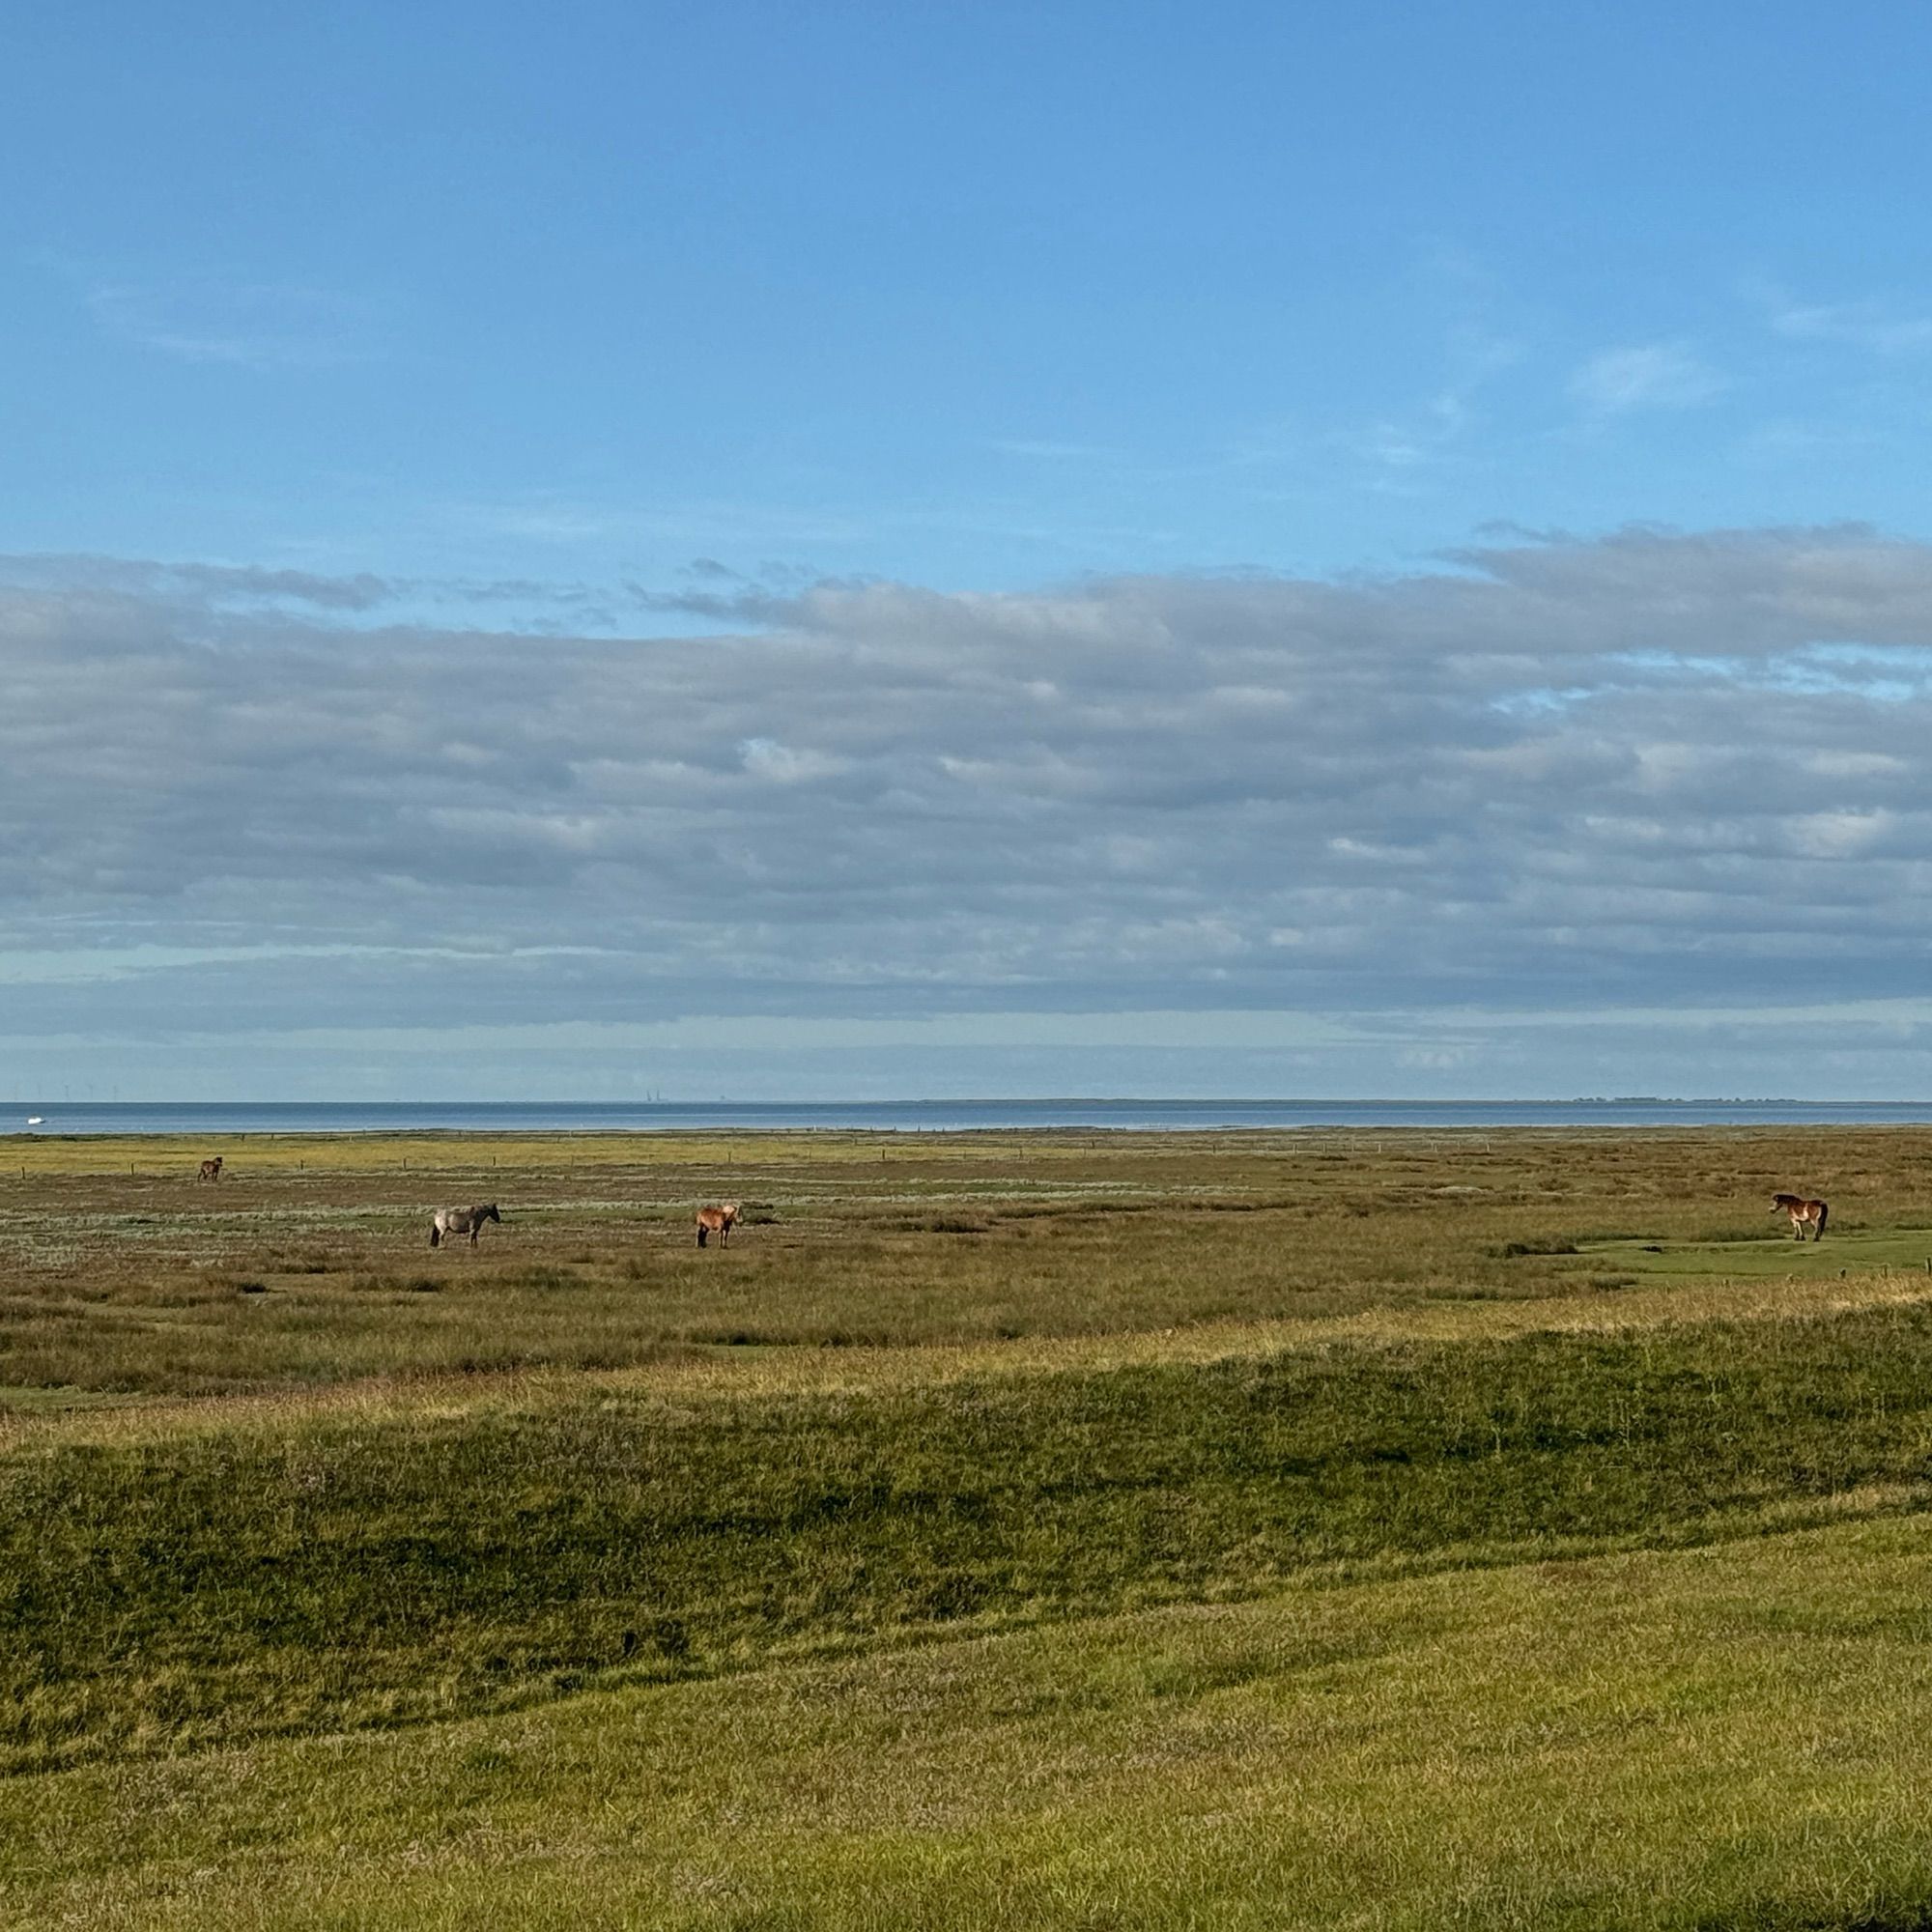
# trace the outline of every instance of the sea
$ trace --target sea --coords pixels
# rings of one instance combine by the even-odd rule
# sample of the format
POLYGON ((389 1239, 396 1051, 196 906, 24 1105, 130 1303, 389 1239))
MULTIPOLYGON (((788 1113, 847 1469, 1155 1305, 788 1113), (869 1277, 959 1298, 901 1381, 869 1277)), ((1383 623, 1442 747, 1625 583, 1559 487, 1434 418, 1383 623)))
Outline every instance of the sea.
POLYGON ((1216 1129, 1601 1127, 1809 1124, 1909 1124, 1932 1122, 1932 1103, 1638 1096, 1559 1100, 1400 1100, 1094 1098, 956 1099, 853 1102, 501 1101, 290 1102, 0 1101, 0 1134, 84 1136, 398 1133, 546 1133, 836 1129, 891 1133, 1039 1130, 1057 1128, 1180 1131, 1216 1129))

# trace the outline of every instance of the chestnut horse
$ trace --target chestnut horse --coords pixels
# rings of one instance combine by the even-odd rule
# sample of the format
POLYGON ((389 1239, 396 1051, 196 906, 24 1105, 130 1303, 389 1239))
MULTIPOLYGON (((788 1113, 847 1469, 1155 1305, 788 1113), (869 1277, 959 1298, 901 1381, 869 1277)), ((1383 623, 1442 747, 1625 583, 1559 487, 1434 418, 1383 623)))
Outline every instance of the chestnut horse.
POLYGON ((718 1233, 722 1245, 728 1245, 729 1233, 739 1217, 739 1203, 732 1202, 700 1208, 696 1214, 696 1245, 701 1248, 706 1246, 709 1233, 718 1233))
POLYGON ((223 1157, 217 1156, 202 1160, 199 1167, 198 1179, 206 1181, 219 1181, 223 1167, 223 1157))
POLYGON ((1774 1196, 1772 1213, 1783 1212, 1788 1215, 1796 1239, 1804 1240, 1807 1223, 1814 1229, 1813 1241, 1822 1238, 1828 1216, 1828 1205, 1823 1199, 1808 1199, 1789 1193, 1778 1193, 1774 1196))

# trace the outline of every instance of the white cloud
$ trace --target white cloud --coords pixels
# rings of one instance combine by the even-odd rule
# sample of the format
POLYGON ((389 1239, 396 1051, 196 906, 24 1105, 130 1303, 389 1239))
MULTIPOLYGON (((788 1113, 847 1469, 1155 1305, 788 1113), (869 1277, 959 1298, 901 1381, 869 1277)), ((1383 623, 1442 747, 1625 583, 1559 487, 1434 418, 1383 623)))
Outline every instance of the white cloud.
POLYGON ((298 285, 204 279, 144 284, 122 281, 98 284, 86 293, 86 306, 101 330, 111 336, 185 361, 268 371, 320 369, 371 360, 383 352, 384 334, 377 304, 344 292, 298 285))
POLYGON ((1883 355, 1904 355, 1932 348, 1932 316, 1903 311, 1878 302, 1857 302, 1811 304, 1781 302, 1775 307, 1770 321, 1776 333, 1795 340, 1843 344, 1883 355))
POLYGON ((1595 355, 1577 372, 1572 382, 1572 393, 1595 413, 1607 415, 1642 409, 1680 409, 1707 403, 1724 387, 1722 378, 1684 343, 1666 342, 1615 348, 1595 355))
POLYGON ((789 747, 768 737, 746 738, 739 750, 746 772, 779 784, 797 784, 838 775, 850 767, 848 760, 810 750, 789 747))
POLYGON ((1791 838, 1796 849, 1809 856, 1832 859, 1857 855, 1870 850, 1896 828, 1896 814, 1876 808, 1800 814, 1791 823, 1791 838))

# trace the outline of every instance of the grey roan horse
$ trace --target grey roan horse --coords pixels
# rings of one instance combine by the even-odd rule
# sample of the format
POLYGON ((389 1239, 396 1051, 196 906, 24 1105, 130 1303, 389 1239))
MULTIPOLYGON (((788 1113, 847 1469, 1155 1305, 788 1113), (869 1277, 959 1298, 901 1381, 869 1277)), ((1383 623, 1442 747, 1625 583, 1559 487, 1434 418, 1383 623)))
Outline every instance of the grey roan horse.
POLYGON ((472 1246, 476 1244, 481 1226, 487 1221, 501 1222, 501 1217, 495 1203, 462 1208, 445 1208, 438 1210, 433 1217, 429 1243, 432 1248, 440 1246, 445 1239, 467 1234, 472 1246))

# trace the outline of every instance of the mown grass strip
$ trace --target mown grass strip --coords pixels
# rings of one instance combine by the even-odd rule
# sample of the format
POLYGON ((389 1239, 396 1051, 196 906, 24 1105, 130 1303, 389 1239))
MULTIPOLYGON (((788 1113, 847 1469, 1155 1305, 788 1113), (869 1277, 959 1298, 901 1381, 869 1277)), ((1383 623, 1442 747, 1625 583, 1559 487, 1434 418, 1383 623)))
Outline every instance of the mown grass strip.
POLYGON ((538 1408, 17 1448, 0 1468, 0 1747, 15 1769, 280 1731, 451 1717, 628 1673, 671 1678, 745 1665, 780 1652, 952 1621, 1090 1614, 1191 1596, 1241 1594, 1307 1567, 1389 1558, 1452 1560, 1708 1534, 1776 1504, 1920 1479, 1932 1455, 1932 1311, 1908 1305, 1820 1320, 1430 1348, 1349 1349, 1268 1359, 958 1381, 870 1395, 685 1402, 592 1393, 538 1408))

